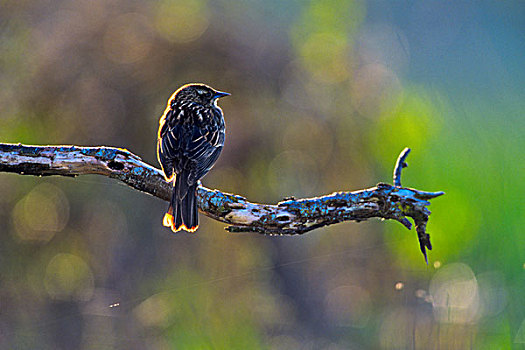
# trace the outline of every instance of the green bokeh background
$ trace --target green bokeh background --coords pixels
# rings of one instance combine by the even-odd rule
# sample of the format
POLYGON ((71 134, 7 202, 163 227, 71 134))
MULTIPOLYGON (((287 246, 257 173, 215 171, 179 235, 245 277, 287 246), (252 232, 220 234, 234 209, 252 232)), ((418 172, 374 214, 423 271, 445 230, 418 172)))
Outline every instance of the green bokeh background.
POLYGON ((203 182, 206 186, 243 195, 254 201, 275 203, 286 196, 302 197, 367 187, 390 180, 395 157, 406 146, 413 148, 403 175, 403 185, 429 191, 445 190, 446 196, 433 200, 428 230, 434 247, 425 266, 415 234, 395 222, 342 223, 295 238, 228 234, 221 224, 202 216, 198 234, 173 234, 160 225, 166 203, 99 176, 48 179, 0 173, 0 349, 455 349, 496 349, 521 348, 525 342, 524 148, 525 116, 525 5, 519 1, 477 3, 410 1, 214 1, 50 0, 46 1, 0 1, 0 143, 106 145, 128 148, 156 166, 155 143, 158 120, 171 93, 185 82, 200 81, 233 94, 220 102, 227 120, 227 142, 218 163, 203 182))

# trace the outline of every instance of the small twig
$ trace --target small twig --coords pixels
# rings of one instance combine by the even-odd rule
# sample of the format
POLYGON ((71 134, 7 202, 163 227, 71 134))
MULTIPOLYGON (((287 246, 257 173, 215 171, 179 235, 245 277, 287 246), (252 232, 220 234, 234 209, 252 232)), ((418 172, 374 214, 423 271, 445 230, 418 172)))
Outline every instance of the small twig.
MULTIPOLYGON (((198 207, 206 215, 217 220, 232 225, 225 228, 231 232, 255 232, 273 235, 289 235, 302 234, 317 228, 345 221, 363 221, 373 217, 397 220, 410 230, 412 225, 407 217, 414 218, 422 252, 427 260, 425 248, 431 249, 429 237, 425 230, 430 212, 426 207, 431 203, 427 200, 440 196, 444 192, 427 192, 409 188, 402 188, 400 184, 401 169, 410 149, 405 149, 399 157, 394 174, 394 186, 382 183, 372 188, 350 192, 339 192, 314 198, 298 199, 291 197, 274 205, 253 203, 240 196, 206 188, 201 185, 197 188, 198 207)), ((0 144, 0 172, 9 172, 27 175, 46 176, 50 175, 73 176, 88 174, 98 174, 119 180, 131 187, 168 201, 171 197, 172 185, 165 181, 160 170, 142 161, 139 157, 124 149, 108 147, 48 146, 31 146, 19 144, 0 144)))
POLYGON ((400 154, 398 157, 394 170, 393 176, 393 180, 394 186, 399 187, 401 187, 401 175, 402 169, 408 166, 408 165, 405 161, 407 157, 411 150, 410 148, 405 148, 400 154))
MULTIPOLYGON (((413 218, 416 225, 416 231, 418 235, 418 239, 420 244, 420 249, 428 266, 428 261, 426 249, 432 250, 432 246, 430 241, 430 237, 428 233, 426 233, 426 227, 430 213, 429 209, 421 208, 417 211, 410 210, 410 214, 406 215, 413 218)), ((399 155, 394 169, 393 178, 394 186, 401 188, 401 177, 402 169, 407 167, 408 165, 405 161, 411 150, 410 148, 405 148, 399 155)), ((424 200, 435 198, 444 194, 444 192, 433 192, 417 191, 416 198, 424 200)), ((425 201, 423 205, 429 205, 429 202, 425 201)), ((411 226, 405 225, 410 230, 411 226)), ((409 224, 408 220, 406 220, 409 224)))

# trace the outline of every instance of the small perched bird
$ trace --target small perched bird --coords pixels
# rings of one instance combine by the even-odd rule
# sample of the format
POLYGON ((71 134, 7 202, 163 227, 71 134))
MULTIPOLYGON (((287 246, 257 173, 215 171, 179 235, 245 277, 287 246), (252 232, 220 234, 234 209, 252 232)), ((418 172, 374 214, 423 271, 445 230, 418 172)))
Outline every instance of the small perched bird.
POLYGON ((198 225, 198 216, 196 194, 196 190, 199 180, 209 172, 219 156, 223 147, 225 138, 225 124, 222 109, 216 104, 219 98, 230 95, 229 93, 218 91, 204 84, 192 83, 180 87, 168 100, 167 107, 159 122, 159 126, 157 146, 157 156, 162 168, 166 181, 171 182, 175 178, 172 198, 168 210, 163 219, 163 225, 169 227, 175 232, 182 229, 191 232, 197 231, 198 225))

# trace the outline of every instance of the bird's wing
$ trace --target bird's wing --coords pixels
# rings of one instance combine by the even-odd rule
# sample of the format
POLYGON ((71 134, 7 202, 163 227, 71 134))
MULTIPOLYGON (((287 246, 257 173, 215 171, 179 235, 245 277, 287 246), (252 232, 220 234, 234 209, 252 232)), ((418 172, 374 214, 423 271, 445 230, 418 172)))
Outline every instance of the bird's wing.
POLYGON ((168 110, 165 115, 161 118, 159 127, 157 145, 157 156, 159 163, 160 163, 166 179, 168 181, 172 180, 174 175, 174 156, 179 147, 178 142, 178 138, 176 133, 170 132, 169 121, 171 118, 174 110, 168 110))
POLYGON ((221 146, 219 147, 215 147, 210 154, 202 163, 198 163, 197 165, 196 174, 196 179, 200 179, 206 175, 210 170, 211 169, 218 158, 221 152, 223 147, 221 146))
POLYGON ((195 164, 195 175, 196 181, 206 175, 216 161, 220 154, 224 144, 225 134, 223 128, 214 130, 204 130, 194 126, 193 131, 193 138, 189 145, 187 155, 195 164))
POLYGON ((173 178, 174 175, 172 163, 167 156, 163 153, 162 148, 162 140, 158 138, 157 147, 157 158, 160 164, 165 177, 166 181, 170 182, 173 178))

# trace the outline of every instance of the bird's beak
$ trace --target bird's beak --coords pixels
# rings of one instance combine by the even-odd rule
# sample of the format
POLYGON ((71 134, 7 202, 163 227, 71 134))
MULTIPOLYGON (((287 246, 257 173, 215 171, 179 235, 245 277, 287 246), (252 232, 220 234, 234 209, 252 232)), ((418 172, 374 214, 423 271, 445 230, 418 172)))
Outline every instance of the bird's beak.
POLYGON ((230 94, 230 93, 218 91, 216 91, 213 97, 213 99, 217 99, 222 97, 229 96, 230 94))

